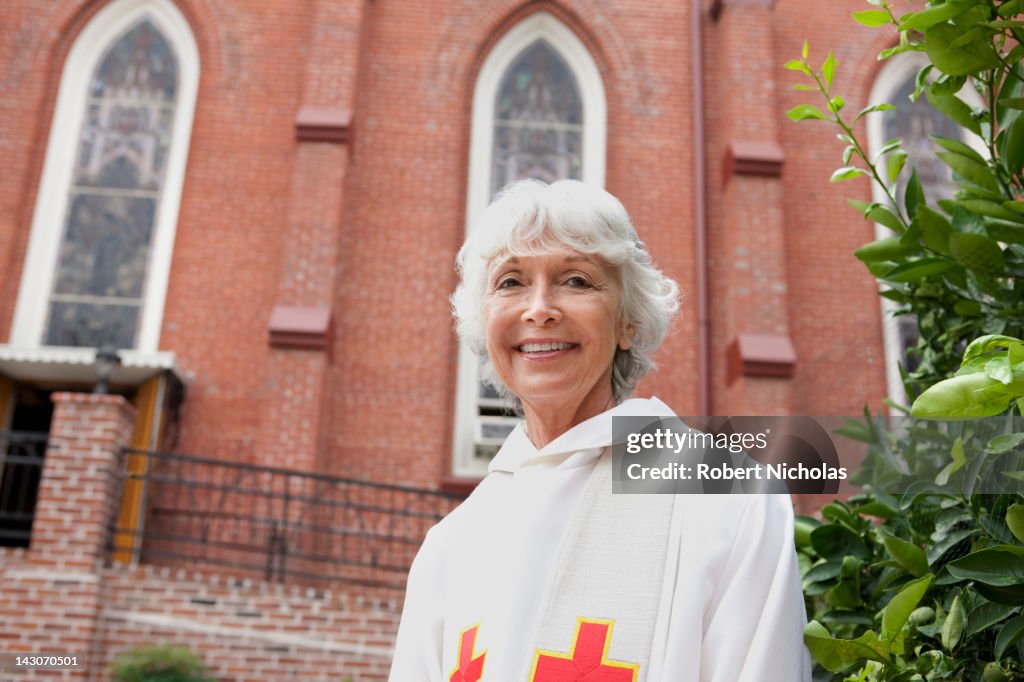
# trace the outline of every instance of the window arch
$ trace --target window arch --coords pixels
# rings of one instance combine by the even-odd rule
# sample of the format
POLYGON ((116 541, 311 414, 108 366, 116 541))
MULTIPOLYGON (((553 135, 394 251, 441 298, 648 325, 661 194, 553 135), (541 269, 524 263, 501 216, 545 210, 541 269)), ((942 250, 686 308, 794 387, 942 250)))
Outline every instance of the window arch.
MULTIPOLYGON (((535 178, 550 182, 568 177, 603 186, 605 171, 606 107, 604 87, 596 63, 579 38, 553 15, 538 11, 515 26, 496 43, 479 71, 474 91, 465 227, 467 235, 495 194, 508 183, 522 178, 535 178)), ((504 415, 505 402, 479 381, 479 358, 463 343, 460 348, 454 433, 453 473, 458 476, 479 476, 486 472, 487 463, 516 421, 504 415)))
POLYGON ((65 61, 18 295, 11 344, 18 347, 114 345, 146 352, 157 351, 176 223, 198 84, 199 63, 197 46, 186 21, 170 0, 116 0, 99 11, 78 36, 65 61))
MULTIPOLYGON (((917 72, 930 62, 920 53, 902 53, 891 58, 877 76, 868 101, 892 103, 896 108, 868 117, 868 142, 873 158, 887 141, 897 138, 903 140, 903 148, 908 154, 907 167, 916 166, 926 196, 933 201, 936 197, 952 195, 958 188, 952 177, 952 171, 935 154, 937 148, 929 135, 940 135, 954 138, 963 137, 970 145, 974 140, 965 136, 962 129, 927 103, 923 95, 914 103, 909 99, 915 88, 917 72)), ((918 341, 917 323, 911 315, 895 316, 891 314, 900 306, 887 299, 882 299, 883 334, 888 395, 898 401, 907 400, 899 368, 901 364, 911 370, 918 361, 907 353, 918 341)), ((881 188, 872 184, 873 199, 881 203, 889 201, 881 188)), ((876 223, 876 239, 891 237, 893 233, 886 227, 876 223)), ((971 104, 977 104, 977 96, 969 87, 959 94, 971 104)), ((897 196, 903 195, 907 178, 901 176, 897 196)))

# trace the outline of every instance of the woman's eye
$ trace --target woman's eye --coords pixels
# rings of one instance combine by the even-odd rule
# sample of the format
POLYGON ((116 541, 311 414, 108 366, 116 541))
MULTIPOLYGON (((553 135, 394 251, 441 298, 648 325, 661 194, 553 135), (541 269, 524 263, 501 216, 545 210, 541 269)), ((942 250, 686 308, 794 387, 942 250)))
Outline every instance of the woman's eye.
POLYGON ((571 287, 576 288, 590 288, 591 286, 590 282, 585 278, 581 276, 572 276, 566 280, 566 284, 571 287))
POLYGON ((496 284, 495 289, 497 290, 508 289, 516 287, 520 285, 520 281, 513 277, 508 277, 501 280, 496 284))

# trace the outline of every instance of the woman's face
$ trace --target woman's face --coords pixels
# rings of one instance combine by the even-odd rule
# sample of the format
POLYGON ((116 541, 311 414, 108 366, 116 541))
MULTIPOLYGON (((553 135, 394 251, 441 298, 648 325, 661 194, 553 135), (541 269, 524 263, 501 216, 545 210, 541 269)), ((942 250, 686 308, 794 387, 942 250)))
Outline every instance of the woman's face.
POLYGON ((616 348, 629 349, 629 334, 619 320, 620 292, 615 270, 598 258, 567 249, 543 255, 512 257, 496 261, 490 268, 484 307, 488 354, 499 378, 527 406, 549 404, 552 399, 574 411, 587 400, 598 404, 602 410, 612 398, 611 378, 612 364, 616 348))

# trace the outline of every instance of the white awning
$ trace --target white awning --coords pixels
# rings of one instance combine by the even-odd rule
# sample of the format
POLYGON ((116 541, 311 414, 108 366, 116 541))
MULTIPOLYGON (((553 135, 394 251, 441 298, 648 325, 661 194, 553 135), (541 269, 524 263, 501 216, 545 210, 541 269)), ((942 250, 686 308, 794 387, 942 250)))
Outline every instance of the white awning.
MULTIPOLYGON (((69 383, 96 383, 98 379, 95 364, 96 349, 92 348, 51 346, 31 348, 21 348, 0 344, 0 375, 19 381, 37 381, 69 383)), ((120 350, 121 364, 114 371, 108 383, 113 386, 136 386, 164 371, 171 371, 180 382, 186 383, 186 376, 177 363, 173 352, 161 352, 145 353, 133 350, 120 350)))

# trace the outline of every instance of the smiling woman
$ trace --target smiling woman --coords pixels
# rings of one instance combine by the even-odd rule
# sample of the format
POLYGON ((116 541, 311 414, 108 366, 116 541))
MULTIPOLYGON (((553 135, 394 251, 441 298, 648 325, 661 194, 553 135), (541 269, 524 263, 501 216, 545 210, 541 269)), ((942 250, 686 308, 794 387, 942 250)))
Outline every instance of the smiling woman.
POLYGON ((452 299, 459 334, 483 360, 483 377, 518 407, 526 421, 512 432, 489 466, 489 473, 466 502, 430 531, 412 567, 390 681, 530 682, 700 680, 809 680, 809 663, 802 643, 803 607, 792 540, 792 511, 786 496, 611 495, 611 453, 613 417, 670 417, 674 413, 658 399, 629 399, 639 380, 655 367, 652 358, 678 308, 678 287, 654 266, 620 202, 603 190, 575 181, 513 183, 490 206, 457 257, 461 281, 452 299))

